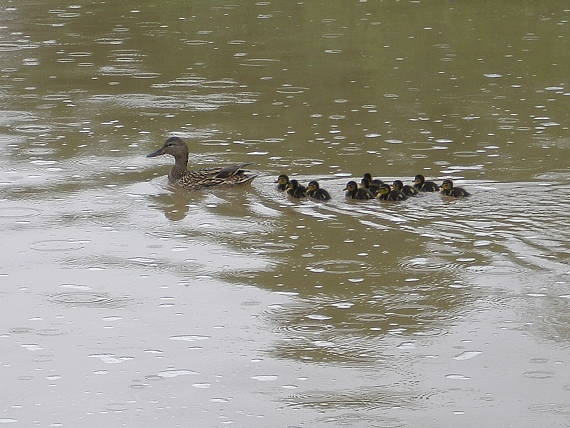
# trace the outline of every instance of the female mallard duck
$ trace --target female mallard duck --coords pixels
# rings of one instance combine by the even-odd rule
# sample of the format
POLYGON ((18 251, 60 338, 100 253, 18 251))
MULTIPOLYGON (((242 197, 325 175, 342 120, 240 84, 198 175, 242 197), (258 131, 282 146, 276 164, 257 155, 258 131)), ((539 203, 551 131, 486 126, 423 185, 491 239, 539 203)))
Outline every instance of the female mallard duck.
POLYGON ((324 189, 320 188, 319 183, 316 181, 309 182, 307 187, 306 194, 310 198, 322 201, 327 201, 331 199, 330 194, 324 189))
POLYGON ((403 182, 400 180, 395 180, 392 187, 393 189, 402 193, 406 196, 415 196, 419 193, 418 190, 413 187, 409 185, 403 185, 403 182))
POLYGON ((289 178, 287 175, 283 174, 281 175, 279 175, 276 182, 277 184, 277 190, 281 191, 285 191, 289 182, 289 178))
POLYGON ((286 190, 287 194, 295 198, 302 198, 306 196, 306 190, 305 186, 301 185, 297 180, 291 180, 287 185, 286 190))
POLYGON ((154 152, 147 155, 147 157, 153 157, 168 154, 175 158, 175 164, 171 169, 168 175, 169 181, 171 183, 189 190, 194 190, 206 187, 222 185, 231 185, 247 183, 252 181, 257 175, 248 174, 242 169, 250 163, 243 163, 231 165, 225 167, 207 168, 191 171, 187 170, 188 158, 189 152, 186 144, 180 137, 171 137, 166 140, 163 146, 154 152))
POLYGON ((361 179, 360 187, 368 190, 372 195, 374 197, 376 196, 380 187, 383 183, 383 181, 378 179, 372 179, 372 177, 370 173, 365 173, 363 176, 362 181, 361 179))
POLYGON ((358 188, 356 181, 349 181, 346 186, 346 188, 342 190, 346 191, 345 196, 350 199, 365 200, 372 199, 373 197, 371 193, 367 189, 363 188, 358 188))
POLYGON ((388 184, 383 184, 380 188, 378 194, 376 198, 380 200, 393 201, 400 201, 408 198, 401 192, 397 190, 392 190, 388 184))
POLYGON ((452 180, 448 179, 447 179, 442 182, 441 189, 441 194, 445 196, 458 197, 465 197, 470 195, 467 191, 460 187, 454 187, 452 180))
POLYGON ((415 189, 421 192, 435 192, 439 191, 439 187, 435 182, 429 181, 425 181, 425 177, 422 175, 416 175, 414 179, 413 186, 415 189))

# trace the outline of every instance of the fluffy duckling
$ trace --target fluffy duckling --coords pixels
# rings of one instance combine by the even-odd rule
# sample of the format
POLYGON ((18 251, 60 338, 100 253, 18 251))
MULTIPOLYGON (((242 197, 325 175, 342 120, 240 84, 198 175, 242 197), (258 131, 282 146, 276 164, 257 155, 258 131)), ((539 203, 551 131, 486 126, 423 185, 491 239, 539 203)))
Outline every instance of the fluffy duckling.
POLYGON ((277 190, 281 191, 285 191, 289 182, 289 178, 287 175, 283 174, 281 175, 279 175, 276 181, 277 185, 277 190))
POLYGON ((319 183, 316 181, 309 182, 307 187, 306 194, 310 198, 322 201, 327 201, 331 199, 330 194, 324 189, 320 188, 319 183))
POLYGON ((353 199, 362 200, 366 200, 374 198, 368 189, 362 188, 358 188, 356 181, 349 181, 344 189, 346 198, 353 199))
POLYGON ((458 197, 465 197, 470 195, 467 191, 460 187, 454 187, 452 180, 448 179, 447 179, 442 182, 441 189, 441 194, 445 196, 458 197))
POLYGON ((360 184, 360 188, 363 188, 368 190, 372 195, 374 197, 376 196, 380 187, 383 183, 382 180, 376 179, 370 179, 371 175, 367 172, 362 179, 360 184))
POLYGON ((402 181, 400 180, 395 180, 393 183, 392 187, 393 189, 402 193, 406 196, 415 196, 419 193, 418 190, 413 187, 409 185, 404 185, 402 181))
POLYGON ((388 184, 383 184, 380 188, 378 194, 376 198, 380 200, 393 201, 399 201, 407 199, 406 195, 401 192, 397 190, 392 190, 388 184))
POLYGON ((421 192, 435 192, 439 191, 439 187, 435 182, 429 181, 425 181, 425 177, 422 175, 416 175, 414 179, 413 186, 415 189, 421 192))
POLYGON ((295 198, 302 198, 306 196, 306 190, 305 186, 301 185, 297 180, 290 180, 288 184, 287 185, 286 190, 287 194, 295 198))

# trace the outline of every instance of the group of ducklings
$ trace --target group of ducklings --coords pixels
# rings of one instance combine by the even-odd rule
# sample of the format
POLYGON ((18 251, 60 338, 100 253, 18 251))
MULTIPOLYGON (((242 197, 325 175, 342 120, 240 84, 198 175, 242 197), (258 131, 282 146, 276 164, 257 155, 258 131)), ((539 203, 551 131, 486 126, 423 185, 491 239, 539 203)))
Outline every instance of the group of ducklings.
MULTIPOLYGON (((443 180, 441 187, 432 181, 427 181, 423 175, 416 175, 412 185, 404 185, 401 180, 396 180, 390 185, 378 179, 373 179, 370 173, 365 173, 359 185, 354 181, 349 181, 343 190, 347 199, 364 200, 375 199, 390 201, 401 201, 417 195, 421 192, 440 192, 443 196, 458 197, 465 197, 470 194, 461 187, 454 187, 453 181, 449 179, 443 180)), ((330 194, 324 189, 320 188, 319 183, 313 180, 306 186, 301 185, 296 179, 290 180, 287 175, 283 174, 277 178, 277 189, 285 192, 292 197, 297 198, 309 197, 309 198, 322 201, 327 201, 331 199, 330 194)))

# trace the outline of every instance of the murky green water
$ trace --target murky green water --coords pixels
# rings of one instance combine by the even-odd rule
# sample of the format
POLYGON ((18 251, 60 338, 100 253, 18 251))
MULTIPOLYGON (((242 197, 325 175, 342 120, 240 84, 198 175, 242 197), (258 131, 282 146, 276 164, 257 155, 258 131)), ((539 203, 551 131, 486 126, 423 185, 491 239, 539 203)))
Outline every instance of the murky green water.
POLYGON ((566 427, 570 416, 570 289, 568 284, 570 103, 569 4, 565 1, 470 2, 400 1, 225 2, 221 1, 108 2, 19 0, 2 2, 0 18, 0 236, 0 422, 20 426, 107 426, 374 427, 566 427), (171 158, 144 158, 171 134, 189 140, 193 167, 251 161, 260 175, 251 186, 191 193, 171 191, 165 181, 171 158), (438 181, 449 176, 473 194, 466 200, 448 201, 432 193, 400 203, 347 202, 342 195, 344 183, 369 171, 379 178, 410 180, 418 172, 438 181), (292 201, 274 189, 273 179, 284 171, 304 182, 316 178, 334 196, 331 202, 292 201))

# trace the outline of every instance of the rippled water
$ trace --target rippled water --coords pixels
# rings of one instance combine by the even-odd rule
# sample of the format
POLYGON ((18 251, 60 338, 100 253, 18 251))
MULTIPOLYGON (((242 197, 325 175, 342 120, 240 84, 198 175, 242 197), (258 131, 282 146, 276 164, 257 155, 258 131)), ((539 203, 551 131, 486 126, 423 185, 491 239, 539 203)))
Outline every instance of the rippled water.
POLYGON ((484 8, 474 4, 353 1, 225 3, 221 2, 78 2, 68 5, 47 1, 18 0, 2 5, 0 45, 0 229, 3 242, 0 261, 0 423, 18 426, 155 426, 312 426, 399 427, 412 426, 565 427, 570 414, 567 346, 570 341, 568 267, 570 173, 568 163, 568 11, 566 2, 521 2, 484 8), (170 188, 165 177, 172 159, 144 158, 170 135, 180 135, 190 143, 193 167, 249 161, 260 175, 250 186, 190 193, 170 188), (365 171, 388 181, 421 173, 436 181, 451 178, 473 196, 454 201, 430 193, 398 203, 344 200, 342 189, 349 179, 359 179, 365 171), (274 189, 275 176, 285 172, 305 183, 316 178, 334 197, 327 203, 291 199, 274 189))

